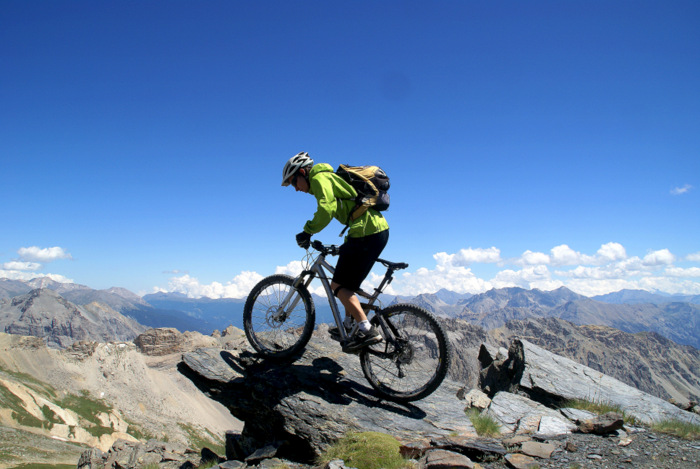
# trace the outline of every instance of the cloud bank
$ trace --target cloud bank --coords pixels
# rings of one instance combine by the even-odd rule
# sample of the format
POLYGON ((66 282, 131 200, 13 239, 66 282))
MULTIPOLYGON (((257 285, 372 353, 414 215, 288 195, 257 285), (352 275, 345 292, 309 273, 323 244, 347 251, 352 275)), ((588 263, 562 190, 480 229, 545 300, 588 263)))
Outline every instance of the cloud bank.
POLYGON ((627 289, 638 289, 683 294, 700 294, 700 266, 680 267, 675 263, 700 262, 700 253, 694 253, 680 258, 667 249, 649 251, 643 256, 630 256, 622 244, 611 242, 602 245, 593 255, 579 252, 566 245, 555 246, 548 252, 535 252, 528 250, 516 258, 502 259, 498 248, 480 249, 464 249, 455 254, 439 253, 434 256, 437 263, 434 269, 420 269, 413 273, 405 273, 392 286, 394 293, 406 295, 435 292, 442 288, 461 293, 481 293, 493 288, 518 287, 529 289, 551 290, 564 286, 580 294, 591 296, 627 289), (495 263, 501 268, 487 280, 484 275, 476 275, 472 269, 483 263, 495 263), (479 256, 474 253, 490 252, 491 256, 479 256))
POLYGON ((63 248, 59 247, 42 248, 35 246, 30 247, 23 247, 17 250, 18 257, 16 259, 0 264, 0 278, 4 278, 15 280, 27 281, 35 278, 46 277, 61 283, 71 283, 72 280, 62 275, 49 273, 38 272, 43 269, 45 264, 64 259, 72 259, 72 255, 63 248))
MULTIPOLYGON (((630 256, 622 244, 611 242, 602 245, 594 253, 583 253, 564 244, 553 247, 549 252, 538 252, 527 250, 515 258, 504 258, 498 247, 462 249, 454 253, 439 252, 433 255, 435 265, 397 274, 386 293, 407 296, 413 296, 423 293, 432 293, 445 289, 456 292, 478 294, 494 288, 518 287, 530 289, 552 290, 563 286, 583 295, 592 296, 627 289, 638 289, 679 294, 700 294, 700 252, 679 256, 666 249, 652 250, 641 256, 630 256)), ((188 275, 172 278, 168 288, 158 291, 176 291, 192 297, 207 296, 213 298, 230 297, 243 298, 262 276, 253 272, 244 272, 224 285, 216 282, 204 286, 188 275)), ((302 262, 296 261, 277 267, 275 273, 296 276, 302 271, 302 262)), ((383 276, 382 268, 375 268, 363 286, 367 291, 377 285, 383 276)), ((319 281, 311 285, 313 293, 326 296, 319 281)))

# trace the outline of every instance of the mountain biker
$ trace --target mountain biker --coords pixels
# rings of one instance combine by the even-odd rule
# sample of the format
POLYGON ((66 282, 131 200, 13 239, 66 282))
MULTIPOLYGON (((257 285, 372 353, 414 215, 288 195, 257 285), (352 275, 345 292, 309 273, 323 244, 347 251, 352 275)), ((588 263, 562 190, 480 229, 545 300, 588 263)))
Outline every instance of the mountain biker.
MULTIPOLYGON (((389 240, 389 226, 382 214, 370 208, 362 215, 350 223, 348 233, 339 250, 339 256, 331 284, 334 295, 342 302, 346 313, 344 324, 346 330, 351 330, 353 318, 358 324, 357 330, 343 347, 347 351, 355 351, 383 340, 378 330, 370 325, 355 293, 368 275, 389 240)), ((334 218, 345 225, 355 205, 356 191, 352 186, 336 174, 331 166, 325 163, 314 164, 313 159, 305 152, 301 152, 288 160, 283 169, 282 187, 292 185, 296 190, 314 195, 317 201, 317 209, 312 219, 306 222, 301 233, 296 235, 297 244, 306 250, 310 245, 311 236, 323 230, 334 218)))

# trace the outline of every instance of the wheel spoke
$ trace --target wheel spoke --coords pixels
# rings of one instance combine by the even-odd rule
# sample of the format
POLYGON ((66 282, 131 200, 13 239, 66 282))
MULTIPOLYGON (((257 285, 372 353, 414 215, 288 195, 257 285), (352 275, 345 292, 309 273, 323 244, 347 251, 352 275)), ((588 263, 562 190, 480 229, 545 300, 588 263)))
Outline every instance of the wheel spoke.
POLYGON ((251 292, 246 303, 244 314, 244 325, 246 333, 252 346, 262 355, 270 357, 281 357, 291 355, 302 349, 308 341, 313 329, 315 317, 313 303, 307 290, 295 290, 293 286, 294 278, 283 275, 276 275, 267 278, 260 282, 251 292), (296 293, 282 312, 280 308, 285 299, 289 296, 290 292, 296 293))
POLYGON ((370 383, 384 396, 400 400, 415 400, 427 396, 437 388, 444 378, 449 364, 449 349, 444 332, 435 319, 429 312, 414 305, 395 305, 386 309, 385 317, 397 330, 401 337, 393 338, 389 337, 381 347, 376 346, 361 353, 361 361, 365 375, 370 383))

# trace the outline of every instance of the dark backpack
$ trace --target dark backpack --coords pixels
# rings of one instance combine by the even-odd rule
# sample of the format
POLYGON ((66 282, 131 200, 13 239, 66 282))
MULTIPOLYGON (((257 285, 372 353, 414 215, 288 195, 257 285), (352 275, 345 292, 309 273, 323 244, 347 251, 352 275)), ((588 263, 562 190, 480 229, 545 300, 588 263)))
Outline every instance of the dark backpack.
POLYGON ((341 237, 351 222, 355 220, 371 208, 378 211, 384 211, 388 209, 390 204, 390 197, 387 191, 390 186, 390 180, 386 173, 380 167, 371 165, 365 166, 351 166, 341 164, 335 172, 339 176, 347 182, 354 188, 358 195, 355 199, 355 208, 351 211, 347 221, 345 229, 341 233, 341 237))

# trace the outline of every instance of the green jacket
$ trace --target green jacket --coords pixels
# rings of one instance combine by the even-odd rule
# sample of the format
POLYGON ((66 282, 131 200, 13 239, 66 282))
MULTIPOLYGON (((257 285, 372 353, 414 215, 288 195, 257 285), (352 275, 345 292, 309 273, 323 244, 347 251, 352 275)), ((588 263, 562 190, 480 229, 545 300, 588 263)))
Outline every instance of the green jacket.
MULTIPOLYGON (((323 230, 330 222, 334 218, 345 225, 351 212, 355 206, 354 200, 357 194, 354 188, 340 177, 335 174, 333 169, 329 164, 320 163, 313 166, 309 174, 309 192, 316 197, 318 205, 317 210, 311 220, 307 221, 303 228, 306 233, 315 234, 323 230)), ((363 237, 389 229, 386 219, 377 211, 370 209, 350 224, 348 236, 354 238, 363 237)))

